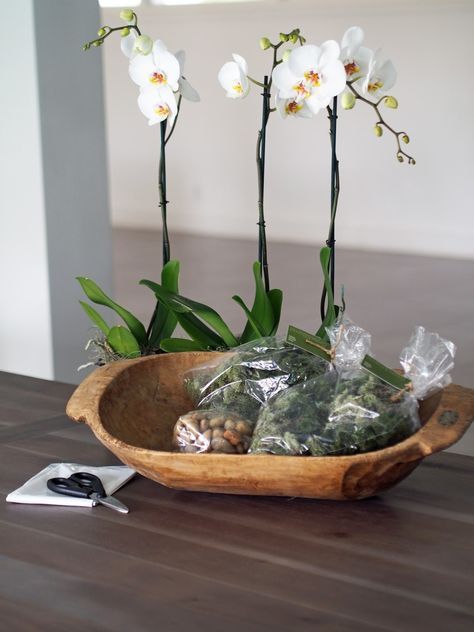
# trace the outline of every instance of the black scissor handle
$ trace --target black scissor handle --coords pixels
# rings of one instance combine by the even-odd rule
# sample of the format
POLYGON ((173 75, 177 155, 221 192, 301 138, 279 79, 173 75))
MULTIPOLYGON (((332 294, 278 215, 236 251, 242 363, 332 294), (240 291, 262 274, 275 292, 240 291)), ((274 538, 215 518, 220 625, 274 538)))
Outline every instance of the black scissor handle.
POLYGON ((99 498, 106 497, 107 495, 104 488, 100 478, 93 474, 86 472, 78 472, 71 475, 68 479, 75 483, 84 487, 88 488, 89 493, 95 492, 99 498))
POLYGON ((75 483, 68 478, 57 477, 47 480, 47 488, 56 493, 81 498, 88 498, 93 491, 91 488, 84 487, 75 483))

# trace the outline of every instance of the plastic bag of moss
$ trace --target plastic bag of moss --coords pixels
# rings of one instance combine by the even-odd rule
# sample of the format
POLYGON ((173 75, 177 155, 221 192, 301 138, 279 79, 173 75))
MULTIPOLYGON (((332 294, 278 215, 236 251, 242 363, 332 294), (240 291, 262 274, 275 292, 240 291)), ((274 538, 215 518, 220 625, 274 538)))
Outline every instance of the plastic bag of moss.
POLYGON ((225 354, 224 358, 217 357, 215 364, 207 364, 193 369, 186 374, 184 378, 186 388, 197 409, 224 409, 237 413, 247 420, 256 422, 261 406, 269 401, 282 391, 294 385, 323 374, 330 369, 330 363, 308 352, 288 344, 282 338, 268 337, 237 347, 232 354, 225 354))
POLYGON ((334 361, 338 370, 291 388, 261 410, 249 451, 255 453, 325 456, 349 455, 382 449, 406 439, 419 429, 418 401, 450 383, 449 372, 454 365, 455 345, 418 327, 400 357, 405 374, 409 381, 407 389, 396 389, 360 366, 370 345, 370 335, 344 317, 328 330, 333 350, 334 361))
POLYGON ((193 411, 181 416, 175 426, 173 436, 173 445, 178 452, 197 453, 211 452, 231 454, 245 454, 249 447, 254 424, 236 414, 214 409, 209 411, 201 410, 193 411))

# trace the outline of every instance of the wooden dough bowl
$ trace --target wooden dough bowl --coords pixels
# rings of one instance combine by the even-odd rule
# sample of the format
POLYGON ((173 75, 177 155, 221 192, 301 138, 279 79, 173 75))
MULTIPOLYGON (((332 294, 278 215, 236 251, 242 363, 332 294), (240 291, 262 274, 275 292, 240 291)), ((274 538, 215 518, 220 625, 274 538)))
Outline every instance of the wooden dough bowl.
POLYGON ((87 423, 100 441, 124 463, 143 475, 168 487, 185 490, 239 494, 286 496, 326 499, 351 500, 369 497, 394 485, 412 472, 424 457, 448 447, 460 439, 469 426, 474 415, 474 391, 453 384, 420 404, 420 414, 423 426, 417 433, 395 446, 369 453, 350 456, 328 457, 277 456, 271 455, 185 454, 171 451, 172 429, 179 416, 194 408, 183 388, 183 374, 192 367, 214 358, 215 352, 158 355, 112 363, 96 370, 76 389, 67 406, 67 414, 72 420, 87 423))

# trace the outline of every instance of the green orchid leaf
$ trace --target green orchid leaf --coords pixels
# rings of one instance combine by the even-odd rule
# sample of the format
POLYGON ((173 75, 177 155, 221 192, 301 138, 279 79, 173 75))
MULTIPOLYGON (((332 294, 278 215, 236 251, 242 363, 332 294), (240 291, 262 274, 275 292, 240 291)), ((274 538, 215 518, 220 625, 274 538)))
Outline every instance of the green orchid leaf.
POLYGON ((85 312, 92 321, 106 336, 109 334, 110 328, 105 321, 101 315, 93 308, 87 303, 83 301, 78 301, 83 308, 85 312))
POLYGON ((181 324, 180 316, 187 315, 195 315, 207 323, 218 335, 224 342, 224 346, 233 347, 238 345, 238 341, 220 315, 212 308, 204 304, 192 300, 169 291, 154 282, 145 280, 139 282, 153 290, 158 298, 163 300, 168 307, 175 313, 181 324))
MULTIPOLYGON (((261 267, 258 261, 253 264, 253 272, 255 283, 255 296, 253 305, 251 311, 254 320, 258 325, 264 336, 270 335, 275 327, 273 310, 271 302, 265 290, 264 284, 261 277, 261 267)), ((248 322, 241 337, 241 342, 243 343, 254 339, 252 325, 248 322)))
POLYGON ((274 324, 272 329, 269 335, 273 336, 276 335, 280 321, 281 315, 282 306, 283 298, 283 294, 282 290, 278 289, 272 289, 267 292, 268 298, 272 306, 273 312, 274 324))
POLYGON ((168 352, 182 352, 199 351, 203 351, 207 349, 201 345, 201 344, 192 340, 179 338, 168 338, 161 341, 160 347, 163 351, 168 352))
POLYGON ((117 313, 125 323, 139 344, 146 345, 147 341, 147 334, 144 326, 136 317, 124 308, 116 303, 102 291, 100 287, 92 280, 84 277, 76 277, 88 298, 94 303, 108 307, 117 313))
POLYGON ((107 337, 107 342, 114 351, 125 358, 135 358, 140 356, 141 354, 140 346, 136 339, 129 330, 122 326, 115 326, 111 328, 107 337))
POLYGON ((254 338, 258 338, 263 337, 264 334, 260 331, 258 323, 255 321, 251 312, 247 307, 241 297, 237 295, 235 295, 231 298, 240 305, 244 311, 246 315, 248 320, 248 324, 250 325, 253 330, 254 334, 254 338))
POLYGON ((204 349, 219 349, 224 348, 227 346, 223 339, 219 336, 211 329, 204 324, 201 320, 192 314, 183 314, 181 313, 177 315, 178 322, 185 332, 190 336, 192 340, 198 343, 204 347, 204 349))
MULTIPOLYGON (((149 337, 149 346, 152 348, 159 348, 162 340, 171 337, 176 327, 178 321, 174 312, 161 301, 158 302, 149 337)), ((178 293, 179 282, 180 264, 178 260, 171 260, 164 265, 161 274, 161 283, 164 288, 172 292, 178 293)))

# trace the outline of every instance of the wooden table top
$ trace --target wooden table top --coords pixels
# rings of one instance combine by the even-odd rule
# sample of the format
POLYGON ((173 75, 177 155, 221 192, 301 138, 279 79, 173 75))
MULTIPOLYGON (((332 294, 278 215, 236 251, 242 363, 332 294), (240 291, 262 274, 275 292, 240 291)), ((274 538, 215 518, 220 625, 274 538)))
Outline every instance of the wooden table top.
MULTIPOLYGON (((301 499, 242 497, 172 491, 137 475, 116 496, 131 508, 127 516, 103 508, 75 508, 0 504, 0 631, 78 631, 89 630, 185 632, 262 631, 366 631, 371 630, 451 632, 474 629, 473 585, 474 551, 474 458, 445 453, 429 458, 402 484, 378 497, 364 501, 340 503, 301 499)), ((63 411, 73 386, 0 372, 0 487, 4 496, 51 462, 75 462, 92 465, 115 464, 116 458, 101 446, 86 426, 70 423, 63 411)))

